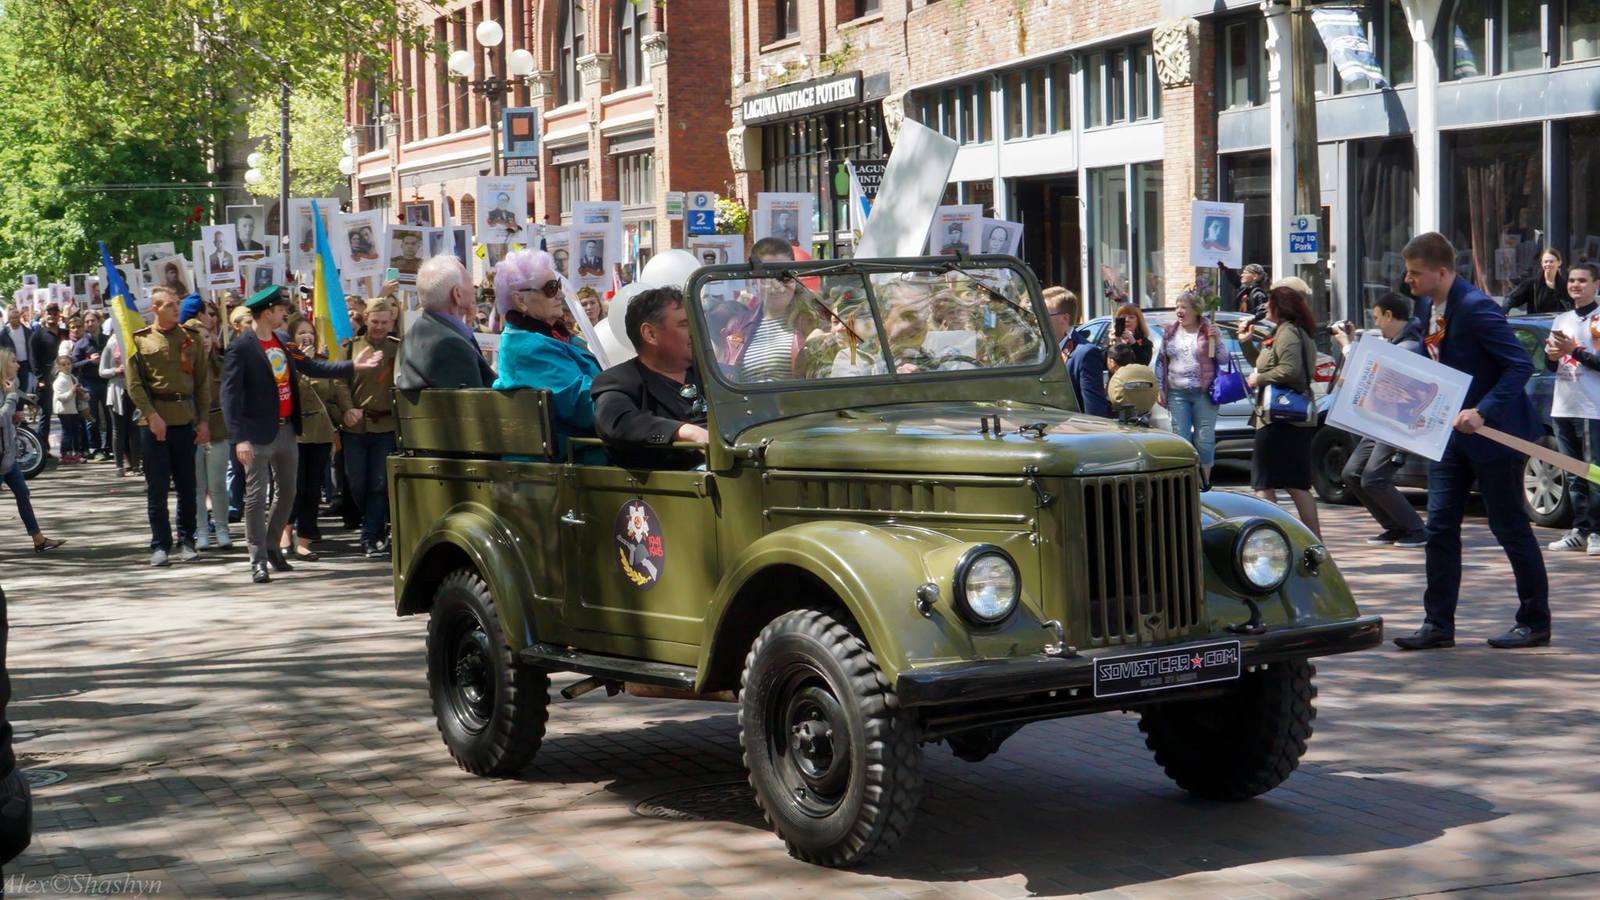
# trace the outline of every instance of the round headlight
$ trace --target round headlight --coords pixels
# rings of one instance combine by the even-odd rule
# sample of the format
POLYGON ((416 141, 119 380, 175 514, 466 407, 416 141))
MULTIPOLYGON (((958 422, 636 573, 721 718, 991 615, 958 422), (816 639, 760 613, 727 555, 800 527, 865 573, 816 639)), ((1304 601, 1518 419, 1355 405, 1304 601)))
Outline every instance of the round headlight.
POLYGON ((1291 549, 1287 537, 1276 526, 1263 522, 1246 526, 1236 543, 1238 572, 1246 586, 1258 591, 1270 591, 1280 586, 1289 573, 1291 566, 1291 549))
POLYGON ((981 545, 968 551, 957 565, 956 576, 956 596, 960 612, 973 624, 986 626, 1001 623, 1015 610, 1018 601, 1020 580, 1015 564, 1000 548, 989 545, 981 545))

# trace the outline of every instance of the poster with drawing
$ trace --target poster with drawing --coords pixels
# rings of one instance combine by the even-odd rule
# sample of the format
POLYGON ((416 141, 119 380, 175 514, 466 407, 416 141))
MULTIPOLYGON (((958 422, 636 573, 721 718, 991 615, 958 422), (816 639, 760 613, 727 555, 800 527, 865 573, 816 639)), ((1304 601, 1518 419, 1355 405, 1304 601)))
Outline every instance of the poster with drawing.
POLYGON ((1199 268, 1209 268, 1221 265, 1233 269, 1242 268, 1244 207, 1243 203, 1231 203, 1204 201, 1193 201, 1191 209, 1191 232, 1190 265, 1199 268))
POLYGON ((338 215, 333 239, 340 261, 341 275, 354 278, 381 277, 385 271, 387 258, 383 253, 385 233, 380 211, 371 210, 338 215))
POLYGON ((1345 430, 1437 461, 1441 458, 1453 432, 1455 418, 1461 410, 1471 376, 1377 338, 1359 340, 1346 361, 1327 422, 1345 430))
POLYGON ((978 244, 979 226, 982 219, 982 205, 968 204, 964 205, 944 205, 937 208, 929 231, 928 248, 930 255, 953 256, 962 253, 972 253, 978 244))
MULTIPOLYGON (((313 198, 291 198, 289 202, 290 244, 290 267, 293 271, 308 273, 314 271, 315 233, 312 218, 313 198)), ((321 217, 331 248, 337 248, 338 242, 333 225, 340 208, 335 198, 315 198, 316 208, 321 217)), ((335 259, 338 260, 338 250, 334 249, 335 259)))
POLYGON ((506 244, 512 242, 527 226, 527 178, 523 176, 505 177, 478 177, 476 181, 477 197, 477 240, 483 245, 506 244))
POLYGON ((761 229, 753 234, 753 239, 758 240, 765 237, 778 237, 809 252, 814 239, 814 196, 808 193, 784 193, 764 192, 757 194, 757 208, 761 229))
POLYGON ((1018 255, 1023 234, 1023 224, 987 218, 981 218, 979 228, 981 237, 978 252, 982 254, 1018 255))
POLYGON ((574 264, 577 272, 572 282, 576 288, 591 287, 603 295, 611 289, 611 267, 615 260, 617 249, 613 233, 615 225, 589 225, 585 226, 574 226, 571 230, 572 242, 576 250, 574 264))

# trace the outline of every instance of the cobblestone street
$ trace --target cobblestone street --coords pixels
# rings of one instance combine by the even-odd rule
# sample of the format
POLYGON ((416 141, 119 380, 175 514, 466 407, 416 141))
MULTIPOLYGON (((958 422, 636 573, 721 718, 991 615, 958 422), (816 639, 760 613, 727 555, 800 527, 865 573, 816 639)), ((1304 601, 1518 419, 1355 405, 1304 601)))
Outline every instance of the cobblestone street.
MULTIPOLYGON (((161 896, 794 896, 1009 896, 1077 894, 1206 897, 1395 897, 1435 893, 1600 896, 1600 558, 1550 553, 1556 644, 1537 651, 1494 651, 1482 642, 1511 624, 1511 575, 1478 510, 1471 518, 1458 649, 1405 656, 1392 647, 1319 661, 1319 716, 1309 755, 1285 786, 1252 802, 1226 806, 1189 799, 1156 768, 1129 714, 1030 725, 987 762, 961 763, 942 745, 925 748, 926 798, 911 834, 891 858, 859 871, 832 871, 796 863, 762 825, 743 780, 733 706, 589 696, 553 704, 548 738, 534 764, 515 780, 485 781, 456 770, 434 727, 424 677, 424 618, 395 618, 387 564, 360 560, 342 531, 320 560, 255 588, 241 551, 163 570, 147 569, 142 484, 88 465, 33 481, 34 501, 46 530, 71 542, 44 557, 29 552, 11 500, 2 500, 4 587, 10 602, 13 708, 21 766, 66 776, 35 790, 35 843, 7 872, 42 880, 71 873, 159 882, 161 896)), ((1366 611, 1384 615, 1391 637, 1419 624, 1423 553, 1363 545, 1375 528, 1360 508, 1323 507, 1329 545, 1366 611)))

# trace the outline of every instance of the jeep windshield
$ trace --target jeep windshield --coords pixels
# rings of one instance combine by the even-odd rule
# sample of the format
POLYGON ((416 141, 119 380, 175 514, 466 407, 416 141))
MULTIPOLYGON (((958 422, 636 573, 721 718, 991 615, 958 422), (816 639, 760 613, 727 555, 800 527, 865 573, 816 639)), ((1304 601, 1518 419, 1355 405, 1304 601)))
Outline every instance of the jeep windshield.
POLYGON ((769 263, 759 267, 719 267, 699 273, 697 297, 722 379, 739 389, 768 384, 792 388, 808 383, 873 378, 895 381, 950 377, 952 373, 1033 370, 1048 362, 1053 344, 1038 300, 1022 273, 996 258, 977 259, 879 260, 811 264, 769 263))

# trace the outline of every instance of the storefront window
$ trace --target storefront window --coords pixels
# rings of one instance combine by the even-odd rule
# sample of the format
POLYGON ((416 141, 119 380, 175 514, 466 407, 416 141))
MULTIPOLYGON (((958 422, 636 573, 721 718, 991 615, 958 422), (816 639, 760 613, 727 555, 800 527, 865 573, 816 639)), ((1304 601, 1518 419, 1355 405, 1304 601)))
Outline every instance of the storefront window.
POLYGON ((1593 59, 1600 56, 1600 0, 1566 0, 1563 26, 1564 36, 1563 61, 1575 61, 1593 59))
POLYGON ((1224 157, 1224 199, 1229 202, 1243 203, 1245 210, 1242 238, 1243 262, 1270 266, 1273 252, 1271 218, 1272 171, 1270 153, 1264 152, 1233 154, 1224 157))
POLYGON ((1488 0, 1458 0, 1453 16, 1451 34, 1451 72, 1455 78, 1468 78, 1488 74, 1487 63, 1488 0))
POLYGON ((1589 117, 1571 122, 1566 129, 1568 171, 1576 174, 1568 179, 1569 230, 1571 251, 1569 260, 1585 259, 1600 263, 1600 179, 1589 177, 1577 177, 1576 173, 1600 172, 1600 119, 1589 117))
POLYGON ((1541 68, 1544 62, 1542 43, 1542 10, 1543 0, 1504 0, 1504 24, 1500 31, 1504 36, 1503 46, 1502 71, 1516 71, 1541 68))
POLYGON ((1505 296, 1515 284, 1535 270, 1543 238, 1542 127, 1535 124, 1454 133, 1448 136, 1449 162, 1445 169, 1450 180, 1445 194, 1451 203, 1449 236, 1457 248, 1457 273, 1494 296, 1505 296))
POLYGON ((764 190, 778 192, 801 192, 814 194, 816 212, 813 223, 816 245, 811 251, 829 257, 840 255, 849 244, 847 199, 834 197, 830 181, 834 163, 847 159, 876 159, 888 156, 884 141, 881 106, 873 105, 826 113, 809 118, 770 125, 762 129, 764 190))
POLYGON ((1086 298, 1094 314, 1102 314, 1130 297, 1130 264, 1128 250, 1128 197, 1126 168, 1121 166, 1090 171, 1091 211, 1091 276, 1096 287, 1094 295, 1086 298))
POLYGON ((1356 166, 1355 184, 1357 241, 1356 273, 1360 280, 1359 293, 1363 315, 1383 293, 1396 289, 1405 274, 1400 250, 1413 234, 1413 201, 1416 179, 1413 145, 1409 138, 1354 143, 1356 166))
POLYGON ((1162 207, 1162 163, 1144 163, 1134 165, 1133 170, 1137 193, 1135 208, 1135 252, 1141 288, 1138 301, 1141 306, 1166 306, 1164 298, 1162 207))

